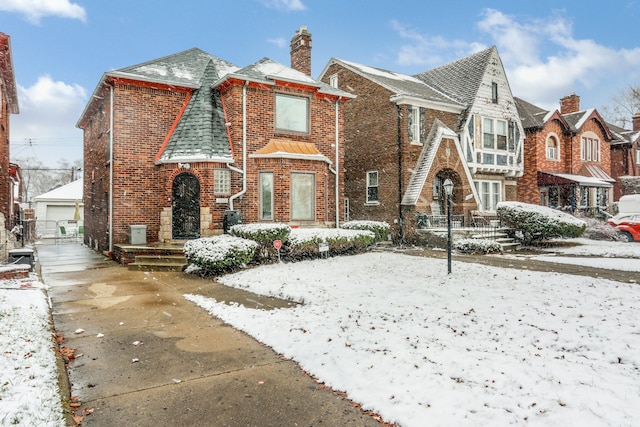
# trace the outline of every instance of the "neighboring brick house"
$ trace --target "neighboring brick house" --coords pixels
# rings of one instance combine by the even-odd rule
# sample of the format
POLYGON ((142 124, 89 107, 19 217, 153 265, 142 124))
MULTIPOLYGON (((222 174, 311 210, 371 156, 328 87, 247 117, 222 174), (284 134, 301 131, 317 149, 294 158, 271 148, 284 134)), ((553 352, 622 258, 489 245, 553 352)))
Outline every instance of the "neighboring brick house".
POLYGON ((611 175, 615 180, 613 197, 615 201, 619 200, 622 195, 629 194, 636 194, 640 187, 640 113, 636 113, 632 119, 632 130, 627 130, 611 124, 608 125, 615 139, 611 143, 611 175), (634 180, 636 184, 633 190, 630 188, 625 188, 625 182, 631 183, 634 180))
POLYGON ((0 213, 4 215, 5 229, 11 229, 19 218, 19 209, 16 203, 15 192, 16 179, 21 176, 19 166, 10 163, 10 114, 19 114, 19 108, 10 41, 10 36, 0 32, 0 213))
POLYGON ((474 210, 494 212, 497 202, 516 199, 516 181, 523 172, 523 131, 502 63, 496 48, 491 48, 415 76, 409 76, 332 57, 319 79, 358 97, 345 105, 345 192, 348 199, 349 218, 385 221, 389 223, 396 238, 408 238, 415 226, 415 213, 445 214, 445 206, 442 184, 448 177, 454 182, 453 213, 469 218, 469 213, 474 210))
POLYGON ((526 134, 525 141, 525 169, 524 176, 518 180, 518 200, 522 202, 542 205, 574 212, 578 210, 594 213, 607 207, 613 200, 612 188, 615 180, 611 176, 611 153, 610 146, 613 136, 607 124, 595 109, 580 110, 580 97, 574 94, 560 100, 560 110, 547 111, 516 97, 516 102, 526 134))
POLYGON ((131 226, 145 225, 148 242, 191 239, 222 233, 227 226, 237 222, 283 222, 295 226, 338 226, 342 220, 343 176, 343 103, 352 96, 311 78, 311 35, 302 26, 291 41, 291 59, 294 69, 265 58, 243 69, 196 48, 104 74, 78 122, 78 127, 84 130, 85 241, 95 249, 112 252, 114 246, 129 243, 131 226))

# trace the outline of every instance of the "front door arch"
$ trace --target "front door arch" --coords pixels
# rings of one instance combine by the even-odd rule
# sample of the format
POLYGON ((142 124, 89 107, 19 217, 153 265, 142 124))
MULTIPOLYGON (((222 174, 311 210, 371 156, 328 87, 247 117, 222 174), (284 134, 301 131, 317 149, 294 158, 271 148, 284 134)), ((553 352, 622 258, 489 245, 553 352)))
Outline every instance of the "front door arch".
POLYGON ((182 172, 174 178, 172 189, 172 238, 177 240, 194 239, 200 237, 200 185, 196 176, 188 172, 182 172))

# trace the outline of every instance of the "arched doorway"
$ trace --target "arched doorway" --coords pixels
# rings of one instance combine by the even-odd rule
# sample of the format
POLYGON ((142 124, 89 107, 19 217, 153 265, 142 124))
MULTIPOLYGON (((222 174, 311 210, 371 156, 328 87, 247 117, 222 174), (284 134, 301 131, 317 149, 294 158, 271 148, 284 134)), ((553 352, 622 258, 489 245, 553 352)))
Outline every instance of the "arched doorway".
POLYGON ((174 178, 172 189, 172 238, 177 240, 194 239, 200 237, 200 185, 196 176, 187 172, 182 172, 174 178))

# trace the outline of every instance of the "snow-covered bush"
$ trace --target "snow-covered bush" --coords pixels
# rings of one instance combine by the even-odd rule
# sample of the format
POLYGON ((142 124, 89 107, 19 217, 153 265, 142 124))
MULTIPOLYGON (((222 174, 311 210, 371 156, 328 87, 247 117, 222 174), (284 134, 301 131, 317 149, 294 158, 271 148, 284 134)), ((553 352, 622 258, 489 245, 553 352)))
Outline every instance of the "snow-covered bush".
POLYGON ((500 202, 497 206, 497 215, 503 225, 515 230, 515 236, 521 238, 524 244, 530 244, 534 242, 552 238, 573 238, 581 236, 586 229, 586 225, 585 221, 578 219, 571 215, 557 210, 542 206, 517 202, 500 202))
POLYGON ((184 245, 183 250, 188 263, 199 267, 202 275, 217 274, 235 269, 247 265, 254 257, 259 246, 257 242, 229 235, 220 235, 215 237, 204 238, 187 241, 184 245))
POLYGON ((323 229, 293 229, 286 244, 286 254, 289 259, 295 260, 313 257, 317 257, 320 253, 320 243, 328 244, 328 255, 336 255, 348 253, 355 253, 362 252, 374 242, 375 236, 374 232, 367 230, 323 229))
POLYGON ((483 239, 461 239, 454 241, 454 249, 460 252, 467 254, 479 254, 498 253, 502 253, 503 249, 501 245, 495 240, 483 239))
POLYGON ((356 230, 368 230, 374 233, 376 242, 380 241, 384 241, 388 240, 389 231, 390 227, 388 223, 384 222, 377 221, 355 220, 343 223, 341 226, 343 229, 356 230))
POLYGON ((619 232, 612 226, 606 222, 601 220, 594 219, 588 218, 584 218, 587 225, 586 229, 582 237, 595 240, 621 241, 622 238, 619 232))
POLYGON ((281 223, 254 223, 250 224, 240 224, 232 226, 229 230, 229 233, 234 236, 239 237, 257 242, 260 246, 260 253, 263 258, 268 258, 275 254, 275 249, 273 245, 274 240, 279 240, 284 243, 288 238, 292 228, 289 225, 281 223))

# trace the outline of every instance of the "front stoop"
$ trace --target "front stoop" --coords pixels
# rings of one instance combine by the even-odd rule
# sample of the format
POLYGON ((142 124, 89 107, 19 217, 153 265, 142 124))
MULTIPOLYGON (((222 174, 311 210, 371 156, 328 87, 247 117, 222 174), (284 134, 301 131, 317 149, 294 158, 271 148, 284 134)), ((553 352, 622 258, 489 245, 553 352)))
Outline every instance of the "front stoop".
POLYGON ((154 271, 182 271, 188 264, 186 258, 182 255, 136 255, 133 263, 128 264, 128 269, 131 270, 154 271))

